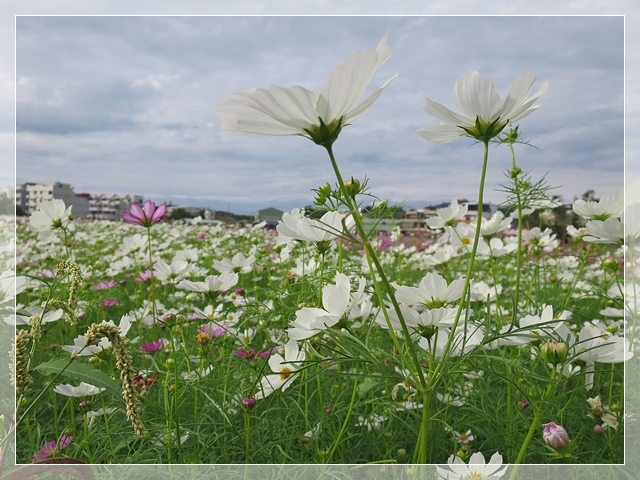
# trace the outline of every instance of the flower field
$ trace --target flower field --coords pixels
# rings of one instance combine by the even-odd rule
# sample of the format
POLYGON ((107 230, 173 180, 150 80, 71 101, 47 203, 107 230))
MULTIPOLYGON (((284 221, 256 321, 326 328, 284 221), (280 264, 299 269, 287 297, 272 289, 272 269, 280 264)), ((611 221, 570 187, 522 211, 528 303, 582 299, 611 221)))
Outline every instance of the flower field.
POLYGON ((640 241, 640 203, 625 207, 623 198, 606 194, 598 200, 576 200, 571 207, 584 227, 569 226, 562 239, 535 219, 556 207, 544 181, 535 182, 517 166, 515 149, 521 140, 516 122, 534 112, 548 84, 529 97, 536 76, 521 75, 503 99, 491 81, 474 72, 461 77, 453 92, 461 115, 429 99, 424 109, 441 122, 417 132, 426 140, 444 143, 468 136, 484 147, 477 205, 482 205, 490 146, 512 151, 505 207, 491 216, 470 215, 469 205, 455 200, 426 220, 429 230, 410 234, 401 230, 379 231, 376 222, 393 217, 394 209, 382 200, 363 210, 363 200, 371 198, 366 179, 343 178, 332 148, 344 126, 362 116, 395 77, 355 106, 376 71, 392 53, 385 35, 374 52, 356 53, 330 75, 320 93, 296 87, 236 93, 218 111, 225 133, 249 135, 302 135, 326 150, 337 181, 315 190, 314 211, 295 209, 284 214, 274 230, 261 223, 235 227, 167 221, 165 205, 148 200, 129 209, 120 222, 73 219, 73 211, 60 200, 45 202, 28 218, 17 219, 15 266, 0 276, 4 322, 17 327, 10 366, 17 396, 14 428, 17 463, 41 462, 64 456, 95 464, 437 464, 439 478, 497 478, 507 475, 507 464, 621 464, 625 462, 625 361, 632 359, 637 315, 635 280, 625 282, 625 267, 636 265, 640 241))
MULTIPOLYGON (((20 333, 34 330, 34 316, 41 321, 38 341, 31 332, 32 372, 23 382, 18 412, 27 412, 18 427, 17 456, 22 463, 48 455, 68 455, 93 463, 310 463, 412 462, 422 419, 424 397, 405 365, 406 339, 394 340, 374 292, 369 271, 359 244, 342 237, 317 242, 296 240, 260 226, 237 228, 157 223, 148 229, 123 222, 67 222, 64 233, 39 240, 24 221, 18 224, 17 315, 12 317, 20 333), (128 360, 123 367, 113 340, 106 335, 87 346, 87 331, 104 322, 114 327, 128 360), (129 368, 133 396, 123 399, 118 379, 129 368), (63 267, 70 258, 79 271, 63 267), (128 410, 127 401, 136 401, 133 412, 128 410)), ((561 423, 577 448, 570 453, 577 462, 614 463, 623 462, 623 360, 629 356, 622 338, 622 250, 618 247, 576 240, 567 245, 534 228, 526 231, 518 317, 513 317, 515 237, 492 232, 483 244, 489 248, 478 259, 464 307, 464 323, 451 332, 470 254, 444 231, 421 237, 382 233, 372 244, 399 300, 425 378, 441 367, 442 379, 429 394, 429 463, 445 463, 451 454, 500 453, 505 464, 514 461, 538 412, 541 422, 527 451, 527 463, 545 463, 560 455, 544 443, 542 424, 561 423), (447 339, 453 337, 450 356, 440 363, 447 339)), ((399 337, 402 329, 393 309, 386 307, 393 329, 399 337)), ((303 233, 302 223, 312 221, 300 216, 294 224, 303 233)))

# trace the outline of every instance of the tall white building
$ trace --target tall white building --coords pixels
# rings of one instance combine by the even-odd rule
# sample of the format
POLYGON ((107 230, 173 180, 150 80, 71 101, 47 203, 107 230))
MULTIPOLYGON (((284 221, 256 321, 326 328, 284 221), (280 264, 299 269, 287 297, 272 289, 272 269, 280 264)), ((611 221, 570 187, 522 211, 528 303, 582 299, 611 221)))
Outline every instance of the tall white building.
POLYGON ((52 184, 29 183, 21 183, 16 185, 16 206, 19 206, 24 214, 29 215, 38 209, 39 205, 43 202, 55 199, 59 199, 63 200, 66 206, 72 206, 72 215, 77 218, 86 217, 89 213, 89 201, 86 195, 79 195, 74 192, 70 184, 66 183, 56 182, 52 184))

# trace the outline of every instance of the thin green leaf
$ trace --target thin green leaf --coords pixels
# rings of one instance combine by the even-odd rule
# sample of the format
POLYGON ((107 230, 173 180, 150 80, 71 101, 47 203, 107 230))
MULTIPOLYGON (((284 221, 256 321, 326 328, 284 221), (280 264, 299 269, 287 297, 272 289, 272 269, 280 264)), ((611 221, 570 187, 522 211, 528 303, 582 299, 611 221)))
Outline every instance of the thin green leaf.
POLYGON ((69 364, 69 359, 60 358, 51 360, 37 366, 34 369, 44 375, 59 374, 72 379, 91 384, 99 388, 104 388, 118 397, 121 397, 121 389, 117 381, 104 372, 94 368, 84 363, 74 361, 69 364))

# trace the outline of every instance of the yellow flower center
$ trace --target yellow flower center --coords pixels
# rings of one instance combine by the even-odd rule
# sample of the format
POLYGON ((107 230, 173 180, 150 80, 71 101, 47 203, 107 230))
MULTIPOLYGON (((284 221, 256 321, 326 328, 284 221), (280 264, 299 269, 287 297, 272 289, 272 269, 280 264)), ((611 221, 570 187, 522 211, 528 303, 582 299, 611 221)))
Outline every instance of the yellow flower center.
POLYGON ((477 472, 470 472, 469 477, 472 480, 483 480, 484 478, 484 477, 481 473, 477 472))
POLYGON ((290 367, 283 367, 280 371, 280 375, 279 375, 281 380, 285 380, 291 375, 292 371, 290 367))

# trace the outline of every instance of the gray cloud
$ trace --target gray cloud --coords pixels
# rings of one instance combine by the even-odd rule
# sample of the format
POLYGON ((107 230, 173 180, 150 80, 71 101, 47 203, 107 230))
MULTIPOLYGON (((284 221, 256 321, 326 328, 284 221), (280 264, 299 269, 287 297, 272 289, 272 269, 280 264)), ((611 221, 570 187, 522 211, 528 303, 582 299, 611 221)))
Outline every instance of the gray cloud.
MULTIPOLYGON (((329 72, 356 50, 372 50, 384 32, 389 31, 393 55, 373 79, 372 89, 397 72, 401 73, 366 115, 345 129, 335 148, 346 175, 369 176, 375 194, 396 201, 422 202, 475 196, 481 148, 465 140, 437 146, 416 136, 415 131, 438 122, 421 111, 426 96, 453 108, 452 87, 461 74, 476 69, 496 82, 503 95, 519 73, 537 73, 537 86, 549 80, 551 89, 540 99, 541 109, 522 121, 521 130, 539 149, 519 148, 519 162, 539 177, 548 172, 553 184, 564 184, 559 193, 569 200, 591 187, 601 194, 614 192, 623 181, 623 23, 621 17, 99 17, 19 17, 17 24, 17 181, 69 181, 80 191, 131 192, 162 199, 180 198, 222 203, 241 203, 247 212, 270 204, 289 209, 313 198, 309 190, 334 179, 325 153, 306 139, 228 137, 221 135, 215 109, 231 92, 271 86, 299 84, 318 90, 329 72)), ((497 149, 489 183, 498 186, 511 159, 497 149)), ((501 202, 501 194, 493 192, 487 195, 501 202)))

